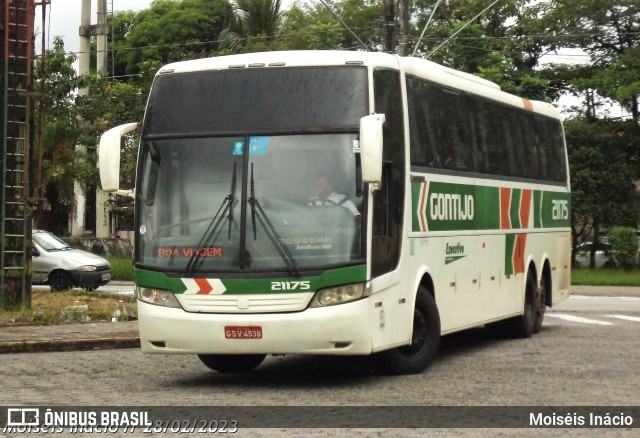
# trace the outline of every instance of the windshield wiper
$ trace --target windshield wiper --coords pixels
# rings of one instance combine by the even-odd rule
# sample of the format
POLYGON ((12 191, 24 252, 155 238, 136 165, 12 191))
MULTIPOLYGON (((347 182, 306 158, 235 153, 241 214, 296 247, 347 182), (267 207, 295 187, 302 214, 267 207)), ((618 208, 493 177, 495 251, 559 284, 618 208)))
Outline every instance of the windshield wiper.
POLYGON ((210 222, 206 230, 186 266, 183 274, 187 277, 192 275, 197 267, 201 265, 202 249, 210 244, 214 244, 222 230, 221 226, 228 211, 228 215, 229 229, 228 227, 229 239, 231 236, 231 229, 233 221, 233 203, 235 198, 236 184, 236 174, 237 162, 234 161, 233 173, 232 177, 230 193, 224 199, 218 210, 210 222))
POLYGON ((280 236, 259 203, 255 196, 254 171, 254 163, 251 163, 250 189, 251 193, 248 202, 251 208, 251 213, 253 229, 254 240, 257 240, 256 223, 256 216, 270 240, 289 269, 297 277, 301 276, 299 266, 282 240, 280 236))

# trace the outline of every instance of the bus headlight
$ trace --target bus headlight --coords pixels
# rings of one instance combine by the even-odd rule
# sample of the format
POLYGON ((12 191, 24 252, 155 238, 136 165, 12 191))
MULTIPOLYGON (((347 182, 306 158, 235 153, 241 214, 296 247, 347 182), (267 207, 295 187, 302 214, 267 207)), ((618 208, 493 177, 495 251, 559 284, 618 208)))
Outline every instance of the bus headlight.
POLYGON ((332 287, 318 291, 311 302, 310 307, 321 307, 341 304, 357 300, 364 296, 365 287, 365 283, 356 283, 347 285, 332 287))
POLYGON ((169 307, 178 308, 182 308, 178 301, 174 294, 168 291, 161 290, 152 288, 142 287, 136 287, 136 298, 146 303, 162 306, 169 307))

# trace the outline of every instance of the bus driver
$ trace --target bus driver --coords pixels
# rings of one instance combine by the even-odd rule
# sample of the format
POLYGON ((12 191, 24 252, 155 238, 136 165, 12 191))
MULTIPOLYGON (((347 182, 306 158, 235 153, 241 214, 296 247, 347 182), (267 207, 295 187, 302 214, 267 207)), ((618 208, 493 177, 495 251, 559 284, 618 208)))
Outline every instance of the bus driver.
POLYGON ((315 190, 316 196, 312 196, 309 201, 308 205, 313 206, 341 206, 352 212, 355 217, 360 216, 360 213, 354 204, 346 195, 335 192, 333 185, 329 176, 327 173, 322 173, 317 175, 315 182, 315 190))

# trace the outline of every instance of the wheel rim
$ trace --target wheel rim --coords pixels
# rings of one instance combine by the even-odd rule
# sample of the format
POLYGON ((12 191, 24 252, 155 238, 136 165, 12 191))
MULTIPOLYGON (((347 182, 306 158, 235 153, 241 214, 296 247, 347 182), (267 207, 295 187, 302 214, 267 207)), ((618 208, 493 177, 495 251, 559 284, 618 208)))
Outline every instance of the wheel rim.
POLYGON ((537 296, 535 282, 533 281, 528 281, 526 295, 525 313, 524 317, 531 327, 535 322, 537 316, 536 305, 537 296))
POLYGON ((404 356, 414 356, 419 354, 424 348, 427 342, 428 328, 428 323, 423 313, 416 309, 415 308, 414 315, 412 341, 410 345, 398 349, 404 356))
POLYGON ((56 275, 53 280, 52 283, 52 287, 56 290, 64 290, 69 289, 69 283, 66 278, 63 277, 59 275, 56 275))
POLYGON ((538 306, 536 310, 536 320, 539 325, 544 317, 545 310, 546 306, 546 302, 547 286, 545 276, 543 275, 540 286, 537 298, 538 300, 538 306))

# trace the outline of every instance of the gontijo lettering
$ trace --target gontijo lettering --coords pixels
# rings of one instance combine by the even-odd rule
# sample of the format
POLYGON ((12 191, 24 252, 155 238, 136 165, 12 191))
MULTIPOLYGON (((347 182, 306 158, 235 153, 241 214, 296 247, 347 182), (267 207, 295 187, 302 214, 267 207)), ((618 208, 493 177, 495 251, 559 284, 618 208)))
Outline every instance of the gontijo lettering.
POLYGON ((471 221, 474 217, 474 196, 468 195, 437 193, 431 193, 430 198, 430 218, 433 220, 466 220, 471 221))

